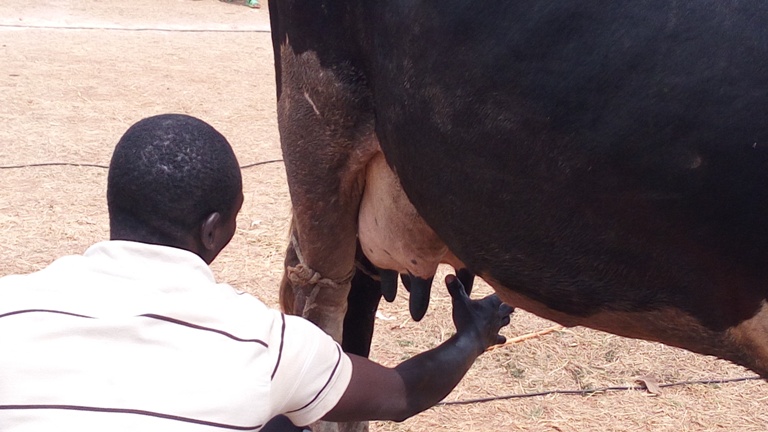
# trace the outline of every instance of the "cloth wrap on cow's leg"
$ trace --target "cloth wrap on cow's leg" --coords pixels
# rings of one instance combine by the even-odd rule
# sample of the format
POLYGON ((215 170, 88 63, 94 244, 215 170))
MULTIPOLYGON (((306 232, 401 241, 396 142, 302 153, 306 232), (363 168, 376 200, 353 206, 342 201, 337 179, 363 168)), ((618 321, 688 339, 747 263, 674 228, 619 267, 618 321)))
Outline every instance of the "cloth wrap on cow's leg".
POLYGON ((351 277, 338 282, 323 277, 305 264, 299 264, 293 267, 287 266, 287 276, 293 288, 295 299, 294 312, 313 322, 340 343, 342 338, 344 317, 347 309, 347 299, 351 286, 351 277))
MULTIPOLYGON (((343 322, 347 307, 347 298, 351 285, 351 277, 340 282, 336 282, 326 278, 322 278, 320 274, 304 264, 299 264, 294 267, 288 266, 287 271, 288 278, 292 285, 295 297, 294 311, 317 325, 333 337, 336 341, 341 342, 343 322)), ((368 432, 368 422, 334 423, 321 421, 312 425, 313 432, 368 432)))

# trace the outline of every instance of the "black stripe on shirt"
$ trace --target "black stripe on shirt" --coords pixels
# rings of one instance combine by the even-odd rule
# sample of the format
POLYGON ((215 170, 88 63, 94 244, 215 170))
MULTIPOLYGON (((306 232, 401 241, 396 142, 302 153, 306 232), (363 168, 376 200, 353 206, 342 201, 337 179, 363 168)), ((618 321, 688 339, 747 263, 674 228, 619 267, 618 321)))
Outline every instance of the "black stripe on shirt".
MULTIPOLYGON (((173 318, 155 314, 143 314, 138 316, 147 318, 160 320, 174 324, 182 325, 191 328, 199 330, 208 331, 220 334, 239 342, 251 342, 260 344, 265 347, 269 347, 267 343, 259 339, 244 339, 236 336, 224 331, 212 328, 202 326, 173 318)), ((21 310, 0 314, 0 318, 27 313, 51 313, 71 316, 83 318, 96 319, 93 317, 64 311, 41 309, 31 309, 27 310, 21 310)))
POLYGON ((268 347, 267 343, 259 339, 243 339, 221 330, 202 326, 177 319, 155 314, 142 314, 140 316, 164 321, 200 330, 208 331, 220 334, 240 342, 254 342, 263 345, 264 347, 268 347))
POLYGON ((177 421, 197 424, 219 428, 234 430, 241 430, 243 431, 256 430, 264 425, 248 426, 240 426, 214 422, 162 413, 135 409, 113 408, 83 406, 67 405, 0 405, 0 410, 39 410, 48 409, 98 412, 128 414, 134 414, 160 418, 177 421))
POLYGON ((286 325, 285 317, 284 313, 281 313, 282 323, 281 333, 281 337, 279 349, 278 356, 274 369, 271 376, 271 380, 274 379, 276 373, 280 364, 281 359, 283 350, 286 325))
POLYGON ((286 412, 291 413, 299 411, 304 409, 316 401, 319 397, 324 391, 334 377, 339 366, 341 361, 342 352, 340 347, 337 343, 338 359, 329 377, 326 382, 320 390, 308 403, 301 407, 297 409, 286 412))
POLYGON ((77 317, 93 319, 93 317, 63 311, 42 309, 32 309, 28 310, 22 310, 16 311, 0 314, 0 318, 6 317, 19 314, 28 313, 36 313, 40 312, 47 313, 52 313, 73 316, 77 317))

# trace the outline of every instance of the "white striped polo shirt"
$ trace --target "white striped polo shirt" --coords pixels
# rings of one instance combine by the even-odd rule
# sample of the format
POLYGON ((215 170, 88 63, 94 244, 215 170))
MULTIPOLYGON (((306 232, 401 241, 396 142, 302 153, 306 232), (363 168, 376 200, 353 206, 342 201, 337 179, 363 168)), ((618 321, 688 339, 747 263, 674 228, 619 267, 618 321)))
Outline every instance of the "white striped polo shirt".
POLYGON ((202 431, 255 431, 276 414, 286 414, 295 424, 304 425, 318 420, 338 402, 351 377, 351 362, 336 342, 309 321, 274 311, 252 296, 215 281, 209 268, 199 256, 181 249, 126 241, 110 241, 95 244, 81 256, 62 257, 38 273, 0 277, 0 429, 4 432, 59 431, 202 431))

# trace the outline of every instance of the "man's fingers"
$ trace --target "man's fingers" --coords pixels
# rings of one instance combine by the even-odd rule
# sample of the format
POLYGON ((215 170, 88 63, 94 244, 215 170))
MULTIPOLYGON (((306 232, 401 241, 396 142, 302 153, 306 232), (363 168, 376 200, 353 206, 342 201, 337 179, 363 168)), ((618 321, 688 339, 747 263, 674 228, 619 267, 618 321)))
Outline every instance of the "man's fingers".
POLYGON ((511 306, 505 303, 502 303, 499 308, 499 310, 500 314, 505 315, 509 315, 514 311, 514 307, 511 306))
POLYGON ((452 298, 456 300, 462 299, 463 300, 468 298, 463 285, 456 276, 452 275, 446 275, 445 281, 448 291, 452 298))
POLYGON ((490 296, 494 305, 497 307, 498 307, 502 304, 502 300, 499 298, 497 294, 492 294, 490 296))
POLYGON ((495 294, 491 294, 478 301, 494 310, 499 310, 499 309, 502 304, 502 302, 500 298, 495 294))
POLYGON ((511 321, 511 319, 509 315, 504 315, 501 320, 501 327, 507 326, 511 321))

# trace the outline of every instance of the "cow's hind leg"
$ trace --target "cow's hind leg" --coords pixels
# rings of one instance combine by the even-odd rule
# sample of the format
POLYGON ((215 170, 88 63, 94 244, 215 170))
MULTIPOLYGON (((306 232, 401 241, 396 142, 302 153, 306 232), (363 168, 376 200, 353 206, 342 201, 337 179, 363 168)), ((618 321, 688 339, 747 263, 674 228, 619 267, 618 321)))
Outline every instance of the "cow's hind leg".
POLYGON ((283 291, 289 287, 294 293, 283 295, 294 299, 292 312, 303 316, 314 322, 337 340, 341 342, 342 324, 350 282, 353 276, 357 234, 357 218, 365 180, 365 167, 378 149, 373 132, 373 115, 368 91, 361 73, 349 63, 332 67, 322 64, 316 53, 310 51, 296 52, 288 40, 279 47, 282 72, 277 112, 284 160, 293 209, 292 243, 283 291))
MULTIPOLYGON (((286 258, 286 270, 281 288, 281 303, 287 312, 303 316, 316 324, 338 341, 342 341, 343 325, 351 283, 354 276, 359 207, 365 181, 365 168, 378 149, 373 132, 373 111, 364 77, 350 61, 332 65, 319 59, 317 51, 296 49, 291 45, 298 40, 287 37, 277 44, 279 68, 278 120, 284 160, 293 209, 291 241, 286 258)), ((365 430, 365 423, 353 423, 338 426, 324 423, 314 426, 315 431, 347 430, 365 430)), ((313 43, 327 40, 328 34, 304 41, 313 43)))

